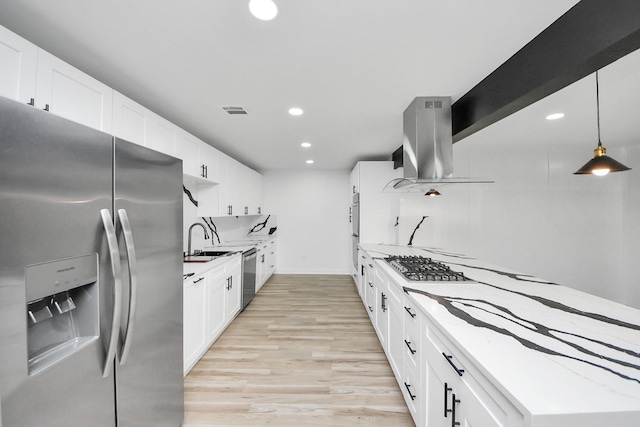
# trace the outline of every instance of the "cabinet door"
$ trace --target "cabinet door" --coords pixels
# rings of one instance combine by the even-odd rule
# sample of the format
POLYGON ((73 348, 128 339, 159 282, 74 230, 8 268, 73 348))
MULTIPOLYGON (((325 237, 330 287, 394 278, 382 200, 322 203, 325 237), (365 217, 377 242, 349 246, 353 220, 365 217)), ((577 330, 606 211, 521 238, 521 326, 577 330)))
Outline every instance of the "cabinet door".
POLYGON ((267 273, 265 281, 269 279, 274 273, 276 268, 276 241, 270 241, 267 248, 268 254, 268 258, 267 256, 268 262, 267 273))
POLYGON ((242 287, 241 278, 241 255, 235 255, 233 260, 227 264, 227 281, 228 279, 226 298, 226 314, 227 322, 230 322, 240 310, 241 306, 242 287))
POLYGON ((256 260, 257 264, 256 273, 256 292, 261 288, 266 281, 268 261, 267 256, 267 245, 261 244, 257 246, 256 260))
POLYGON ((230 157, 220 153, 218 160, 218 178, 219 182, 218 189, 218 204, 219 202, 218 213, 219 216, 226 216, 231 215, 231 203, 229 197, 230 194, 229 189, 229 164, 232 159, 230 157))
POLYGON ((204 167, 204 179, 211 182, 215 183, 219 183, 219 153, 216 149, 205 143, 202 143, 200 147, 200 158, 201 168, 204 167))
POLYGON ((36 97, 36 76, 38 47, 5 28, 0 25, 0 96, 12 99, 27 104, 36 97))
POLYGON ((174 152, 176 157, 182 159, 183 163, 183 174, 201 178, 201 171, 199 157, 200 141, 186 132, 181 130, 179 130, 176 135, 174 152))
POLYGON ((150 111, 130 99, 119 93, 114 91, 113 98, 113 133, 115 136, 142 146, 146 145, 149 123, 148 123, 150 111))
POLYGON ((213 342, 220 334, 224 329, 226 325, 226 314, 225 307, 227 280, 227 270, 225 265, 212 269, 208 274, 207 314, 207 334, 209 343, 213 342))
POLYGON ((46 109, 52 113, 95 129, 110 133, 112 129, 112 110, 113 93, 112 89, 45 51, 39 49, 38 58, 36 96, 36 107, 46 109))
POLYGON ((382 346, 386 354, 388 351, 388 324, 389 320, 388 309, 388 284, 386 275, 378 268, 374 269, 375 308, 376 312, 375 319, 375 328, 382 346))
POLYGON ((157 115, 152 113, 151 119, 149 121, 149 127, 148 136, 146 142, 147 147, 172 156, 175 156, 175 144, 178 128, 170 122, 157 115))
POLYGON ((388 307, 389 317, 388 358, 393 371, 396 377, 403 377, 403 357, 405 349, 405 343, 403 338, 402 305, 401 301, 397 299, 390 293, 389 303, 388 307))
POLYGON ((200 275, 191 279, 185 284, 183 304, 183 318, 184 342, 183 347, 184 373, 188 372, 197 361, 207 345, 207 339, 205 327, 206 323, 206 292, 205 275, 200 275))

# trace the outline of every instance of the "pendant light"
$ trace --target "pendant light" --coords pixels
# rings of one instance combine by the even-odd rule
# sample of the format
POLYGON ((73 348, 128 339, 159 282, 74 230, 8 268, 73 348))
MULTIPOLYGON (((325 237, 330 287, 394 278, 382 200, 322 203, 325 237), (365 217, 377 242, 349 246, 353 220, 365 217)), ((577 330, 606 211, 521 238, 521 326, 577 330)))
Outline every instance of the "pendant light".
POLYGON ((436 196, 440 196, 441 194, 436 190, 432 188, 433 189, 428 190, 426 194, 425 192, 425 196, 435 197, 436 196))
POLYGON ((630 170, 630 168, 626 166, 606 155, 606 150, 602 145, 600 135, 600 124, 599 101, 598 71, 596 71, 596 89, 597 111, 598 146, 594 151, 594 158, 590 160, 577 171, 573 174, 593 174, 598 176, 602 176, 606 175, 610 172, 616 172, 630 170))

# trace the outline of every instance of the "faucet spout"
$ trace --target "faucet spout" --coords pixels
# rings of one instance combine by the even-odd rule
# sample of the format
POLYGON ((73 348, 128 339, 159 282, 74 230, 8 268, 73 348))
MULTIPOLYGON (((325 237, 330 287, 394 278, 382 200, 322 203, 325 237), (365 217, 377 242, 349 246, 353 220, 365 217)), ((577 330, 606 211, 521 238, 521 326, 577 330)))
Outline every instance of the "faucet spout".
POLYGON ((191 251, 192 243, 191 245, 192 239, 192 231, 194 227, 198 226, 202 227, 202 228, 204 232, 204 236, 205 240, 209 239, 210 238, 206 228, 202 223, 196 222, 190 226, 188 234, 188 247, 187 256, 192 255, 192 249, 191 251))

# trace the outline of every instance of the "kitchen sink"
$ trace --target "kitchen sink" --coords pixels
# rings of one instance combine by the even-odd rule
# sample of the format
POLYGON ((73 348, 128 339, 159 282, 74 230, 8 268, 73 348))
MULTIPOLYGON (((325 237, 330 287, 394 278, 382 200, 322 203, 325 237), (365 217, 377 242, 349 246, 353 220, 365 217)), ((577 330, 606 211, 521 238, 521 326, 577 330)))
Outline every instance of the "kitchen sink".
POLYGON ((211 261, 222 256, 225 256, 234 253, 234 251, 201 251, 196 254, 187 256, 184 257, 183 262, 188 263, 202 263, 211 261))

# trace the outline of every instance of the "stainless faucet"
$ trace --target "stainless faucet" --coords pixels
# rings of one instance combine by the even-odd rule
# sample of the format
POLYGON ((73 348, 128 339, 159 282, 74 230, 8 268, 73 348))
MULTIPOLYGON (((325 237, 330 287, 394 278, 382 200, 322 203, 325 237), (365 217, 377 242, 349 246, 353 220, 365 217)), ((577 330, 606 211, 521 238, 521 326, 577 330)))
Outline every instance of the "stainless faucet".
POLYGON ((203 228, 205 241, 206 240, 210 238, 205 226, 201 223, 197 222, 190 226, 188 236, 188 247, 187 256, 188 256, 192 255, 191 248, 192 234, 192 230, 195 226, 199 226, 203 228))

